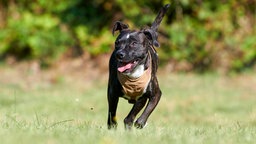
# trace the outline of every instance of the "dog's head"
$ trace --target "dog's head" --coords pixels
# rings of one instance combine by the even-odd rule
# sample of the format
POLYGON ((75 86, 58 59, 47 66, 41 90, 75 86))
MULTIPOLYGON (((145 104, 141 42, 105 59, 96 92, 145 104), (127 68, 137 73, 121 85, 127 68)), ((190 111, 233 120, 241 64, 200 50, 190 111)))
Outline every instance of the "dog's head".
POLYGON ((134 31, 129 29, 128 25, 118 21, 115 23, 112 32, 113 36, 115 32, 115 31, 119 31, 119 34, 115 42, 115 55, 118 63, 117 66, 118 71, 122 73, 132 73, 139 65, 143 65, 146 69, 147 67, 147 63, 146 58, 147 60, 149 48, 154 47, 158 47, 160 46, 158 40, 157 42, 158 33, 157 35, 157 30, 166 12, 170 5, 165 5, 159 12, 151 27, 138 31, 134 31))
POLYGON ((157 35, 152 30, 148 29, 146 29, 138 31, 133 31, 129 29, 127 25, 119 21, 117 21, 114 26, 113 30, 113 34, 115 33, 114 32, 119 30, 120 33, 115 42, 115 48, 116 52, 115 55, 118 62, 118 71, 122 73, 130 73, 139 65, 145 65, 148 54, 148 52, 149 46, 153 44, 158 47, 159 45, 157 41, 157 35))

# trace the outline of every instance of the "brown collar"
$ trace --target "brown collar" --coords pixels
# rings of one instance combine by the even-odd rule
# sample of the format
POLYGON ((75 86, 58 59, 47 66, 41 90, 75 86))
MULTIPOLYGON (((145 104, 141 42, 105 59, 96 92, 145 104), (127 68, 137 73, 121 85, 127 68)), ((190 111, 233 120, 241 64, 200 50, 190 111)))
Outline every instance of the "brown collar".
POLYGON ((130 78, 130 77, 119 72, 118 73, 117 75, 120 83, 121 83, 123 90, 124 94, 128 97, 125 98, 132 100, 137 100, 138 97, 142 95, 145 91, 151 78, 151 73, 152 65, 150 52, 149 54, 148 52, 150 64, 148 68, 144 71, 143 75, 137 78, 130 78))

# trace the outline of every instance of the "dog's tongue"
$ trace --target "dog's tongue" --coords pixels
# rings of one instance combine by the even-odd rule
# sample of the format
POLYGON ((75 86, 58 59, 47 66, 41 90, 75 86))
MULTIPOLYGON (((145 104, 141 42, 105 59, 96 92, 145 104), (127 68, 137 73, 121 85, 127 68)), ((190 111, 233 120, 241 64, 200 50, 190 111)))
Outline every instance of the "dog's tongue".
POLYGON ((118 71, 120 72, 124 72, 126 70, 131 69, 133 64, 132 63, 129 63, 122 65, 118 67, 118 71))

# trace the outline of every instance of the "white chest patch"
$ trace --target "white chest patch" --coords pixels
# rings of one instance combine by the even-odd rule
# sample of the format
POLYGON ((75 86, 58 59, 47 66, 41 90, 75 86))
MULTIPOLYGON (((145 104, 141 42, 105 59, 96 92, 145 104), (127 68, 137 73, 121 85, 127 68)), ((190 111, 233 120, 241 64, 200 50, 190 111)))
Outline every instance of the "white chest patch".
POLYGON ((131 34, 127 34, 126 38, 129 39, 130 35, 131 34))
POLYGON ((142 76, 144 72, 144 65, 139 65, 135 68, 137 69, 134 69, 134 71, 130 73, 127 73, 127 77, 128 76, 131 78, 138 78, 142 76))

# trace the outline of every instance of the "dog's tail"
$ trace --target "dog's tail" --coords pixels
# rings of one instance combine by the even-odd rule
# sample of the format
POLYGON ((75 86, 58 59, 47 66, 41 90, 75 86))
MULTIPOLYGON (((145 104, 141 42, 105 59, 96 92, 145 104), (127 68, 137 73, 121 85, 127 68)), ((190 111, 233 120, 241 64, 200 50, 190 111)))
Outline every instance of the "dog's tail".
POLYGON ((157 16, 151 26, 151 28, 153 31, 157 31, 160 24, 163 18, 167 11, 170 6, 170 4, 166 4, 165 6, 161 8, 157 16))

